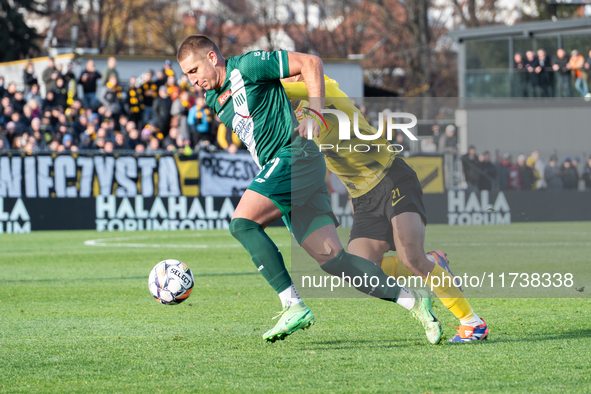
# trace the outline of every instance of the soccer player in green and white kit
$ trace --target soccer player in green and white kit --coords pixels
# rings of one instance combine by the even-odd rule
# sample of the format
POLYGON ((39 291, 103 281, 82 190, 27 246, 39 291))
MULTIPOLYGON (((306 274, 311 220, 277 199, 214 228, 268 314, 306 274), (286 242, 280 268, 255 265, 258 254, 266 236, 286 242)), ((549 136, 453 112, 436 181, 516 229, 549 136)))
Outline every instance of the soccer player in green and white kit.
MULTIPOLYGON (((432 313, 432 300, 426 292, 413 290, 388 283, 388 277, 379 266, 368 260, 345 252, 336 233, 336 219, 332 211, 325 181, 326 168, 324 159, 314 142, 303 137, 307 132, 306 121, 298 126, 288 98, 279 79, 299 74, 303 76, 309 96, 310 109, 320 112, 324 105, 325 88, 322 61, 316 56, 282 51, 272 52, 258 51, 224 59, 213 41, 202 35, 193 35, 186 38, 178 50, 177 59, 193 85, 197 85, 207 91, 206 102, 226 126, 233 129, 248 149, 261 170, 240 200, 230 224, 230 232, 250 254, 256 267, 278 294, 284 308, 277 325, 263 335, 264 340, 273 342, 314 324, 314 317, 311 311, 301 300, 286 268, 280 251, 264 231, 265 227, 282 216, 297 242, 320 264, 322 270, 332 275, 354 277, 372 276, 379 281, 376 287, 360 285, 355 289, 374 297, 397 303, 412 312, 425 328, 428 341, 434 344, 441 342, 442 326, 432 313), (292 206, 301 207, 296 215, 291 215, 292 206)), ((313 132, 318 136, 319 126, 313 122, 313 132)))

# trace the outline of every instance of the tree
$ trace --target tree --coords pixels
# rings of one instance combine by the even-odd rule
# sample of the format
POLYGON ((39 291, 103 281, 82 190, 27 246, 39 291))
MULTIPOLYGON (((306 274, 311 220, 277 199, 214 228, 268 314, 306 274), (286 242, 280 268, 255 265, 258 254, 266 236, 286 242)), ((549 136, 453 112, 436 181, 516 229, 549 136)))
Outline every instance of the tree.
POLYGON ((39 53, 40 49, 36 42, 41 38, 34 28, 28 27, 25 22, 25 17, 28 12, 36 13, 42 15, 46 13, 45 7, 43 3, 36 0, 0 0, 0 62, 4 62, 17 60, 32 56, 39 53))

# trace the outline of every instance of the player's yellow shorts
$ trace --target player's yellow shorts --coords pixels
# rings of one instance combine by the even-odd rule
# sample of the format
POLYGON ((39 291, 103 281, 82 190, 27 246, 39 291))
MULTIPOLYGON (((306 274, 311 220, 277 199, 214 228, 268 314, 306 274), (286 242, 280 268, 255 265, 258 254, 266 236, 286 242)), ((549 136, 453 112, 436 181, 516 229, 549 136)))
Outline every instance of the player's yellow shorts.
POLYGON ((326 169, 324 159, 317 146, 311 141, 298 137, 291 147, 281 149, 277 155, 266 164, 252 182, 248 188, 272 200, 282 213, 284 222, 299 244, 313 231, 328 224, 338 226, 338 222, 332 211, 328 189, 325 181, 326 169))

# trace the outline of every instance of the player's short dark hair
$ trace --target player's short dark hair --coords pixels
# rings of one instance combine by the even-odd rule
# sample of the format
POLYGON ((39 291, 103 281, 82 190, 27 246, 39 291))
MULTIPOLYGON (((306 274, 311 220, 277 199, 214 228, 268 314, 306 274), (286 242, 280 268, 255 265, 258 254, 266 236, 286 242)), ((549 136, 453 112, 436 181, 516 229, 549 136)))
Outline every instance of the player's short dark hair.
POLYGON ((211 39, 204 35, 191 35, 186 38, 180 46, 177 53, 177 60, 181 61, 188 57, 189 55, 193 54, 197 54, 200 56, 205 56, 209 51, 213 51, 219 55, 220 53, 218 48, 216 44, 211 39))

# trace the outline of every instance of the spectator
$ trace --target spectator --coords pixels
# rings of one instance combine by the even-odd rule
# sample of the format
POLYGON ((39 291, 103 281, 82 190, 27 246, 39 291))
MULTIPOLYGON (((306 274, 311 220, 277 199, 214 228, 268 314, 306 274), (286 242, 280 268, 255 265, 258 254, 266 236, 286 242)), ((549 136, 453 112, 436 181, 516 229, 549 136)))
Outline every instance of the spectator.
POLYGON ((35 84, 33 84, 30 88, 30 89, 27 93, 26 92, 24 97, 26 101, 30 104, 30 100, 34 100, 38 103, 38 107, 41 107, 43 100, 40 94, 39 93, 39 85, 35 84))
POLYGON ((114 150, 114 145, 112 141, 106 141, 104 145, 103 152, 107 154, 112 154, 114 150))
MULTIPOLYGON (((189 93, 186 91, 182 91, 177 99, 172 103, 171 110, 171 115, 173 119, 173 123, 177 125, 179 134, 181 136, 184 138, 190 138, 188 119, 189 109, 190 105, 189 100, 189 93)), ((192 107, 195 108, 196 106, 192 107)))
POLYGON ((503 156, 500 168, 499 169, 499 188, 502 190, 521 190, 521 185, 518 167, 515 163, 512 162, 512 158, 510 154, 506 153, 503 156))
POLYGON ((97 81, 101 78, 101 74, 96 71, 93 60, 88 60, 86 64, 85 70, 82 72, 78 81, 82 85, 84 94, 83 99, 85 108, 89 108, 94 109, 97 105, 97 98, 96 94, 97 86, 97 81))
MULTIPOLYGON (((586 74, 584 71, 584 67, 585 59, 576 49, 571 52, 571 57, 569 63, 570 68, 572 71, 573 77, 575 80, 575 89, 580 93, 582 97, 586 97, 589 93, 588 87, 586 79, 586 74)), ((566 183, 565 186, 566 189, 566 183)))
POLYGON ((136 154, 140 154, 140 155, 144 153, 145 151, 145 146, 144 144, 140 142, 135 146, 135 150, 136 154))
POLYGON ((73 145, 73 139, 72 135, 68 134, 63 135, 62 144, 63 145, 65 149, 69 151, 73 145))
POLYGON ((577 179, 581 179, 579 174, 578 167, 580 160, 579 156, 575 156, 571 159, 571 163, 573 168, 576 173, 577 177, 577 179))
POLYGON ((14 95, 12 100, 11 105, 12 106, 14 111, 18 113, 22 113, 23 109, 26 104, 26 102, 24 99, 24 95, 22 91, 18 90, 14 92, 14 95))
POLYGON ((62 77, 64 80, 66 86, 68 86, 71 80, 75 82, 76 79, 73 70, 73 63, 68 63, 66 70, 62 77))
POLYGON ((4 97, 5 90, 4 83, 5 85, 5 80, 3 76, 0 76, 0 99, 4 97))
POLYGON ((38 101, 37 101, 33 99, 27 102, 27 106, 31 109, 31 118, 34 118, 39 117, 41 113, 41 109, 39 105, 38 101))
POLYGON ((50 57, 48 61, 48 67, 43 71, 42 75, 42 79, 44 83, 46 92, 51 91, 55 88, 55 79, 52 78, 52 74, 57 71, 55 64, 54 59, 50 57))
POLYGON ((535 159, 531 156, 526 159, 526 166, 530 168, 531 168, 534 177, 534 181, 532 186, 532 190, 538 190, 538 183, 543 175, 543 171, 541 175, 536 169, 535 166, 535 159))
POLYGON ((550 190, 563 190, 563 184, 560 170, 557 166, 557 161, 556 157, 552 156, 549 161, 548 164, 544 170, 544 178, 547 184, 547 188, 550 190))
POLYGON ((152 137, 152 126, 150 125, 146 125, 142 130, 140 134, 140 139, 143 144, 147 146, 149 145, 150 138, 152 137))
POLYGON ((535 149, 537 150, 532 151, 530 156, 526 162, 530 162, 534 173, 534 175, 537 180, 534 186, 534 190, 544 189, 547 187, 544 176, 544 170, 546 165, 542 159, 541 159, 539 150, 535 149))
POLYGON ((128 149, 125 139, 124 135, 120 132, 119 133, 115 133, 115 139, 114 146, 114 150, 123 150, 128 149))
MULTIPOLYGON (((180 89, 189 92, 194 91, 194 89, 189 80, 187 75, 183 74, 180 79, 178 85, 180 89)), ((203 95, 202 92, 198 92, 202 94, 197 94, 197 96, 199 96, 203 95)))
POLYGON ((110 79, 111 75, 115 75, 119 80, 119 76, 118 73, 115 68, 117 64, 116 58, 114 57, 109 57, 107 61, 107 66, 103 72, 102 77, 102 82, 104 86, 106 86, 110 79))
POLYGON ((79 141, 80 135, 83 134, 86 129, 88 125, 88 120, 86 116, 87 115, 81 115, 74 121, 73 126, 73 133, 72 133, 75 140, 75 141, 79 141))
POLYGON ((112 73, 107 83, 103 89, 100 97, 100 101, 108 112, 109 110, 114 118, 118 118, 121 113, 122 109, 122 103, 121 99, 122 95, 122 88, 118 83, 117 74, 112 73))
POLYGON ((519 175, 521 182, 521 190, 528 191, 533 189, 533 186, 536 180, 535 175, 534 177, 533 169, 526 164, 526 155, 520 154, 517 159, 517 164, 519 175))
POLYGON ((68 90, 66 86, 64 85, 64 81, 61 77, 56 80, 56 86, 54 90, 53 89, 55 100, 55 104, 60 106, 65 109, 68 105, 68 90))
POLYGON ((153 115, 152 106, 153 106, 153 102, 157 95, 158 88, 156 84, 152 82, 153 74, 152 70, 148 70, 144 75, 144 81, 141 87, 143 95, 143 104, 144 104, 142 120, 144 125, 148 123, 152 119, 153 115))
POLYGON ((210 109, 206 105, 204 97, 198 97, 194 106, 190 109, 188 117, 188 123, 193 131, 195 144, 197 144, 203 141, 207 141, 206 144, 212 143, 213 139, 211 134, 213 115, 210 109))
POLYGON ((17 91, 17 87, 15 82, 10 82, 5 92, 3 97, 9 97, 11 101, 12 100, 16 91, 17 91))
POLYGON ((512 88, 511 89, 512 93, 512 97, 527 97, 527 71, 523 57, 521 53, 517 52, 514 56, 512 88))
POLYGON ((579 178, 576 169, 572 165, 571 158, 567 155, 564 159, 561 169, 561 176, 563 184, 565 190, 576 190, 578 187, 579 178))
POLYGON ((226 127, 216 116, 216 120, 219 125, 217 129, 217 138, 218 146, 222 149, 226 150, 230 153, 235 149, 237 150, 242 144, 240 140, 236 134, 231 130, 226 127))
MULTIPOLYGON (((14 136, 13 141, 12 139, 11 149, 13 150, 22 151, 23 149, 23 139, 19 136, 14 136)), ((7 125, 7 133, 10 134, 12 128, 13 131, 14 129, 14 125, 12 122, 12 126, 11 128, 11 124, 7 125)))
POLYGON ((142 144, 140 137, 139 131, 135 128, 134 128, 130 130, 129 130, 127 139, 126 140, 126 149, 135 150, 137 146, 138 145, 142 144))
POLYGON ((128 89, 126 93, 126 111, 129 115, 129 119, 133 121, 137 124, 140 124, 142 119, 142 112, 144 108, 144 103, 143 105, 144 98, 141 87, 136 87, 136 77, 131 77, 129 81, 128 89))
POLYGON ((171 127, 169 133, 162 141, 162 147, 168 151, 176 151, 178 147, 177 146, 176 142, 178 137, 178 129, 175 127, 171 127))
POLYGON ((41 110, 44 112, 49 111, 57 105, 57 104, 55 100, 55 95, 54 91, 49 91, 46 93, 46 97, 43 101, 41 110))
POLYGON ((0 115, 0 127, 5 128, 7 127, 7 125, 11 120, 12 113, 14 112, 12 106, 8 105, 6 105, 5 104, 3 112, 1 117, 0 115))
POLYGON ((23 72, 23 79, 25 86, 25 92, 29 92, 31 89, 32 85, 36 85, 38 84, 38 80, 37 76, 35 72, 33 63, 31 61, 27 62, 27 63, 23 72))
POLYGON ((456 154, 457 148, 457 144, 456 127, 450 124, 446 127, 445 132, 441 137, 439 141, 439 151, 449 153, 456 154))
POLYGON ((22 134, 26 132, 28 128, 28 127, 25 122, 24 123, 22 119, 23 117, 20 113, 16 112, 12 112, 14 113, 11 116, 11 121, 15 124, 16 130, 14 131, 18 134, 22 134))
POLYGON ((431 129, 432 131, 432 136, 433 142, 437 148, 436 147, 436 151, 439 146, 439 141, 441 137, 440 129, 440 125, 436 124, 434 124, 431 129))
POLYGON ((172 63, 170 60, 166 60, 164 63, 162 71, 166 76, 167 78, 171 77, 175 77, 175 73, 173 69, 172 68, 172 63))
POLYGON ((482 161, 480 164, 480 168, 481 172, 478 181, 478 190, 491 190, 492 188, 493 182, 496 177, 496 169, 494 165, 490 161, 490 153, 486 150, 482 155, 482 161))
POLYGON ((157 137, 151 136, 153 137, 150 137, 148 148, 146 148, 145 153, 150 154, 157 154, 162 152, 162 150, 160 147, 160 142, 157 137))
POLYGON ((590 156, 587 161, 582 174, 582 179, 584 180, 585 186, 585 190, 587 191, 591 191, 591 156, 590 156))
MULTIPOLYGON (((193 150, 191 147, 191 140, 188 138, 183 138, 179 136, 177 139, 177 147, 178 145, 177 151, 179 154, 183 154, 187 156, 189 156, 193 154, 193 150)), ((211 144, 203 145, 205 144, 200 144, 198 148, 202 148, 207 147, 209 152, 213 151, 209 148, 213 148, 214 151, 215 147, 211 144)))
POLYGON ((543 49, 538 49, 537 53, 539 66, 534 70, 538 75, 539 79, 540 95, 542 97, 549 97, 554 96, 554 84, 551 60, 543 49))
POLYGON ((33 119, 32 110, 32 109, 28 104, 23 107, 22 118, 23 124, 24 122, 27 127, 31 125, 31 120, 33 119))
POLYGON ((155 83, 158 88, 158 89, 162 86, 166 85, 167 81, 167 77, 164 71, 160 70, 156 72, 156 78, 155 83))
POLYGON ((535 71, 539 66, 539 61, 533 51, 527 51, 526 54, 525 67, 528 73, 527 76, 527 87, 528 97, 538 97, 537 91, 539 86, 539 77, 535 71))
POLYGON ((158 90, 159 95, 154 101, 153 109, 155 125, 161 133, 165 136, 168 134, 170 128, 171 114, 170 116, 171 111, 172 101, 168 94, 167 87, 162 85, 158 90))
POLYGON ((170 97, 173 102, 179 97, 181 89, 177 86, 174 76, 168 76, 166 85, 168 89, 168 93, 170 97))

